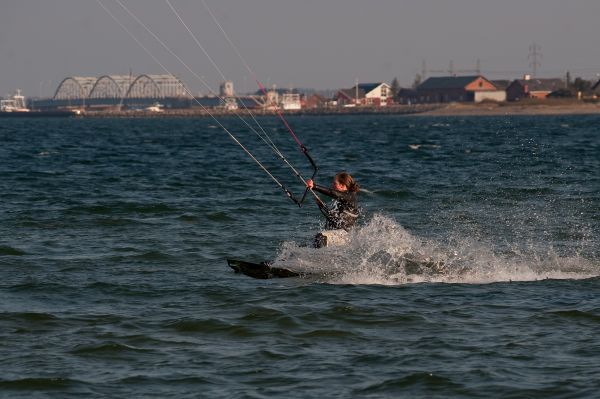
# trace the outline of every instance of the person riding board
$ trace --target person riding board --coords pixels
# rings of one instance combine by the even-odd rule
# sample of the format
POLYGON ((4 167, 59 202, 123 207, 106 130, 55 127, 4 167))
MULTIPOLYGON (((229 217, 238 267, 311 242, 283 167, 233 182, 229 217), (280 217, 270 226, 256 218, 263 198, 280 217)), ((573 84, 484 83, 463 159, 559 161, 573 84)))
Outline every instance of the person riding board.
MULTIPOLYGON (((342 230, 347 231, 353 227, 359 215, 358 203, 357 198, 360 187, 349 173, 341 172, 336 175, 333 180, 332 188, 329 188, 315 184, 311 178, 306 181, 306 185, 310 189, 328 196, 334 199, 332 206, 328 207, 321 201, 317 198, 317 204, 326 218, 325 230, 342 230)), ((327 245, 327 236, 320 232, 315 238, 314 246, 319 248, 327 245)))

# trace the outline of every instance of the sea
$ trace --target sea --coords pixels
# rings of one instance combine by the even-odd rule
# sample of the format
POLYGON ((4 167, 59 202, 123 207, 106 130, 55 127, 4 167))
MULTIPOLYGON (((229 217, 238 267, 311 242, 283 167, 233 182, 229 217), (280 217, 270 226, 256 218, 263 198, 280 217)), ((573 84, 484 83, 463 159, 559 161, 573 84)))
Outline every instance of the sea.
POLYGON ((298 142, 277 117, 249 117, 241 112, 240 117, 125 119, 1 119, 0 129, 0 398, 595 398, 600 393, 600 115, 438 117, 398 115, 290 116, 287 120, 298 142), (299 203, 315 170, 297 143, 303 144, 318 168, 314 181, 328 187, 337 172, 348 171, 360 185, 361 216, 345 245, 316 249, 309 245, 324 223, 310 191, 299 207, 279 186, 283 185, 299 203), (226 259, 274 263, 306 272, 302 277, 259 280, 232 271, 226 259), (406 258, 427 260, 422 267, 407 267, 406 258))

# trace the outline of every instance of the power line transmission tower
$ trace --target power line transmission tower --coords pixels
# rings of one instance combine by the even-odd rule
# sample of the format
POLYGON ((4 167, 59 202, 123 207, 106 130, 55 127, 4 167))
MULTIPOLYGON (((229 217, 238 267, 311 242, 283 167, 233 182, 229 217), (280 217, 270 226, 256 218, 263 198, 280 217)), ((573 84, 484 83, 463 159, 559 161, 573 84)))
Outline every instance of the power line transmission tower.
POLYGON ((477 59, 476 64, 476 69, 455 69, 453 60, 450 60, 449 64, 449 68, 446 70, 427 70, 424 61, 422 67, 424 76, 427 72, 432 73, 448 73, 452 76, 454 76, 458 73, 474 72, 481 76, 481 63, 480 59, 477 59))
POLYGON ((453 60, 450 60, 449 64, 449 68, 446 70, 425 70, 425 66, 423 63, 423 70, 429 73, 447 73, 450 75, 455 75, 455 70, 453 60))
POLYGON ((529 51, 528 58, 530 61, 529 65, 532 69, 532 77, 536 78, 537 70, 540 66, 541 68, 541 61, 542 55, 541 50, 541 46, 537 45, 536 43, 532 43, 529 47, 529 51))
POLYGON ((468 72, 473 73, 474 71, 477 75, 481 75, 481 63, 480 59, 477 59, 476 62, 476 68, 474 69, 459 69, 457 72, 463 73, 468 72))

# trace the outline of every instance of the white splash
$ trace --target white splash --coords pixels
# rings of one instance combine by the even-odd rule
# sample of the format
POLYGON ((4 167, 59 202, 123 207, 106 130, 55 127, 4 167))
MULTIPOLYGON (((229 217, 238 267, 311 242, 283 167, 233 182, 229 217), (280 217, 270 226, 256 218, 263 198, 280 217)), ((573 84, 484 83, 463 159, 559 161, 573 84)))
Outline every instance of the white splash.
POLYGON ((377 284, 392 285, 423 282, 468 283, 478 284, 506 281, 531 281, 547 279, 580 279, 600 276, 600 264, 576 255, 571 257, 561 257, 551 249, 535 248, 505 250, 501 253, 494 252, 493 246, 472 238, 453 238, 439 242, 414 236, 400 225, 388 217, 376 214, 368 223, 351 231, 347 245, 316 249, 293 242, 283 242, 274 265, 320 276, 319 281, 336 284, 377 284))

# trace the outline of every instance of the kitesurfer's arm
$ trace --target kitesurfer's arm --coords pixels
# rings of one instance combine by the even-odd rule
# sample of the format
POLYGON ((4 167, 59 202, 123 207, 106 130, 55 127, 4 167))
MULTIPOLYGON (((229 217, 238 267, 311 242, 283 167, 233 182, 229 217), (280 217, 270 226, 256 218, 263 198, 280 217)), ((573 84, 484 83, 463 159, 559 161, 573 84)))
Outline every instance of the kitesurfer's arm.
POLYGON ((339 191, 335 190, 322 186, 314 184, 313 180, 309 179, 306 183, 308 188, 328 196, 337 199, 343 198, 344 193, 339 191))
MULTIPOLYGON (((324 215, 327 219, 328 221, 333 222, 334 218, 330 211, 327 207, 325 203, 316 196, 315 200, 319 208, 324 215)), ((306 182, 307 188, 313 190, 321 192, 322 187, 315 185, 313 180, 309 178, 306 182)), ((323 193, 327 195, 329 194, 325 193, 323 193)))

